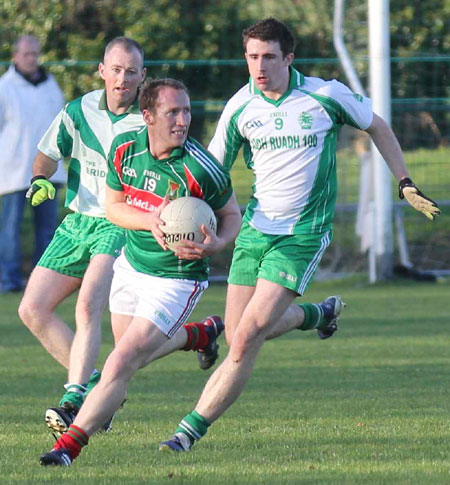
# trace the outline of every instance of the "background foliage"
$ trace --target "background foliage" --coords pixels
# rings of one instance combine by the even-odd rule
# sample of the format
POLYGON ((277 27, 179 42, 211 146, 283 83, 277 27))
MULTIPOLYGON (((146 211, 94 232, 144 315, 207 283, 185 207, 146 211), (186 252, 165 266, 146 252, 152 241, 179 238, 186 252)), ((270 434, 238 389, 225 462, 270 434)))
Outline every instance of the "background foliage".
MULTIPOLYGON (((103 87, 96 70, 106 43, 117 35, 127 35, 139 41, 144 47, 149 76, 174 76, 183 80, 190 89, 193 111, 191 134, 207 145, 224 103, 245 81, 248 75, 242 54, 241 30, 257 19, 272 15, 286 22, 294 32, 297 40, 295 67, 309 75, 338 79, 347 82, 333 47, 333 0, 219 0, 215 1, 199 0, 95 0, 0 0, 0 72, 8 66, 13 42, 22 33, 32 33, 38 37, 43 47, 42 59, 61 84, 68 101, 92 89, 103 87)), ((444 204, 448 203, 448 160, 450 132, 450 0, 398 0, 390 3, 392 91, 392 126, 410 160, 414 161, 411 172, 423 191, 444 204)), ((344 261, 358 261, 353 271, 365 266, 365 257, 355 258, 360 243, 354 235, 355 210, 359 195, 359 148, 367 149, 367 136, 364 140, 352 129, 341 132, 339 164, 340 187, 338 203, 346 210, 337 213, 334 245, 335 254, 328 252, 333 261, 328 267, 345 266, 344 261)), ((423 268, 450 269, 448 251, 449 225, 442 216, 438 224, 424 226, 420 215, 406 211, 413 221, 408 227, 413 262, 423 268), (435 257, 423 262, 420 254, 430 254, 430 247, 435 257)), ((363 85, 368 85, 368 1, 347 0, 344 26, 345 40, 363 85)), ((237 186, 241 182, 245 189, 239 194, 242 205, 248 200, 251 175, 243 171, 233 178, 237 186)))
MULTIPOLYGON (((205 0, 155 0, 150 3, 146 0, 47 0, 3 0, 0 4, 0 60, 9 61, 13 41, 22 33, 32 33, 38 37, 43 47, 43 60, 49 64, 69 100, 102 85, 95 68, 102 57, 105 44, 115 36, 124 35, 134 38, 144 46, 150 76, 170 76, 182 79, 189 88, 196 108, 192 135, 207 141, 209 132, 205 132, 205 119, 216 118, 220 105, 208 113, 207 100, 227 100, 241 85, 248 75, 242 57, 241 33, 243 28, 258 19, 272 15, 288 23, 297 38, 296 66, 310 75, 346 80, 336 56, 332 41, 333 15, 333 0, 246 0, 209 1, 205 0), (220 63, 231 58, 234 62, 220 63)), ((391 3, 392 96, 404 100, 394 107, 397 111, 393 124, 404 148, 435 147, 449 141, 450 58, 443 56, 450 51, 450 2, 438 0, 400 0, 391 3), (417 99, 412 106, 403 102, 411 98, 417 99), (418 130, 422 133, 419 138, 411 133, 418 130), (436 104, 430 108, 429 103, 433 97, 436 104)), ((363 85, 367 84, 368 69, 367 2, 348 0, 346 4, 345 23, 346 42, 354 60, 363 85)))
MULTIPOLYGON (((66 61, 66 65, 56 65, 51 68, 58 77, 69 100, 101 84, 94 74, 96 62, 101 59, 106 42, 119 35, 128 35, 144 45, 147 60, 173 60, 181 61, 177 69, 191 90, 194 99, 225 99, 242 84, 246 72, 242 64, 237 68, 242 75, 236 76, 235 68, 206 67, 186 68, 182 61, 202 60, 242 59, 241 30, 257 19, 271 15, 287 22, 295 33, 297 41, 296 57, 303 59, 334 59, 336 55, 332 44, 333 0, 304 1, 300 0, 248 0, 244 2, 236 0, 219 1, 195 0, 155 0, 150 3, 146 0, 46 0, 3 0, 0 4, 0 60, 9 60, 13 41, 22 33, 31 33, 37 36, 43 45, 43 61, 66 61), (88 62, 74 75, 73 65, 81 61, 88 62)), ((393 57, 440 56, 450 51, 450 31, 447 20, 450 16, 450 2, 438 0, 401 0, 391 3, 391 44, 393 57)), ((420 70, 415 66, 405 71, 402 65, 393 64, 394 96, 412 97, 417 95, 416 86, 420 76, 420 96, 449 97, 449 62, 439 64, 435 70, 420 70), (429 82, 438 78, 443 80, 439 83, 429 82)), ((363 79, 367 76, 367 2, 348 0, 346 4, 346 41, 363 79)), ((308 66, 308 74, 329 77, 343 77, 338 62, 308 66)), ((159 70, 168 71, 167 64, 159 70)))

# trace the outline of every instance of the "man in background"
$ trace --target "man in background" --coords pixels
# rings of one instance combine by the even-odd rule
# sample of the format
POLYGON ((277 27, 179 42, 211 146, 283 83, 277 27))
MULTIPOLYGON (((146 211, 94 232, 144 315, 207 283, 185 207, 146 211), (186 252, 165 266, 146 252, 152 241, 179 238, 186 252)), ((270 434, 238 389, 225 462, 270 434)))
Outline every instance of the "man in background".
MULTIPOLYGON (((64 104, 63 94, 53 76, 39 65, 40 45, 35 36, 25 35, 18 38, 14 45, 13 62, 8 70, 0 79, 0 170, 2 174, 0 181, 1 208, 0 213, 0 274, 2 292, 17 292, 23 290, 22 256, 20 235, 26 194, 32 172, 32 164, 37 152, 38 142, 64 104)), ((33 207, 34 231, 34 249, 32 257, 33 267, 37 262, 52 238, 57 225, 57 200, 55 194, 40 206, 33 207)), ((54 184, 63 183, 66 179, 65 167, 60 163, 52 178, 54 184)))

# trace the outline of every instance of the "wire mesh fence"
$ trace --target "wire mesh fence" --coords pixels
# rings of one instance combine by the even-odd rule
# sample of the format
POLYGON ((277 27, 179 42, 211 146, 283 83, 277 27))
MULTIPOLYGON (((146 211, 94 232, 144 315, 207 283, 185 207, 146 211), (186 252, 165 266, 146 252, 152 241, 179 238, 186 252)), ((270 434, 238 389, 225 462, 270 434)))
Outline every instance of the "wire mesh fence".
MULTIPOLYGON (((248 74, 242 54, 241 31, 256 19, 272 15, 288 23, 297 39, 295 67, 305 74, 347 82, 332 44, 333 0, 306 2, 299 0, 249 0, 244 3, 234 0, 212 2, 154 1, 150 13, 147 2, 141 0, 92 2, 86 0, 37 2, 5 2, 0 5, 2 20, 0 54, 0 74, 8 67, 13 41, 24 32, 37 35, 43 46, 43 60, 63 88, 68 100, 103 85, 95 71, 106 42, 117 35, 128 35, 144 45, 148 75, 155 77, 173 77, 184 81, 190 90, 193 112, 191 134, 207 146, 226 100, 246 82, 248 74)), ((392 126, 402 145, 413 179, 424 192, 442 205, 442 216, 433 224, 396 199, 396 205, 402 214, 411 263, 420 269, 450 271, 450 252, 448 246, 450 231, 449 209, 450 101, 450 33, 448 27, 448 2, 411 0, 391 1, 392 126)), ((321 269, 325 273, 348 273, 367 270, 367 255, 360 252, 360 242, 355 230, 359 193, 360 159, 368 147, 368 140, 352 129, 342 129, 340 139, 338 157, 339 189, 333 243, 324 256, 321 269)), ((347 0, 344 30, 346 43, 363 86, 368 84, 367 2, 347 0)), ((238 159, 233 170, 234 185, 241 205, 245 204, 251 192, 252 176, 238 159)), ((212 260, 213 275, 226 274, 230 256, 228 251, 212 260)), ((31 259, 30 216, 27 211, 24 231, 26 260, 31 259)))

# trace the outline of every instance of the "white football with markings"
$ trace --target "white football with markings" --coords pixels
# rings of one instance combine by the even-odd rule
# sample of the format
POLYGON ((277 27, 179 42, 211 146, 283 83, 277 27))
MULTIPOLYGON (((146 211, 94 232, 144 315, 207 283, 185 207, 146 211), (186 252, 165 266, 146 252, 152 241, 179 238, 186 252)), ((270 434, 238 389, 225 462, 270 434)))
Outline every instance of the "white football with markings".
POLYGON ((196 197, 188 196, 184 196, 173 200, 163 209, 160 215, 161 219, 166 223, 160 226, 161 230, 165 233, 165 241, 169 249, 174 252, 182 239, 202 243, 205 237, 200 228, 203 224, 216 234, 217 224, 215 215, 211 207, 203 200, 196 197))

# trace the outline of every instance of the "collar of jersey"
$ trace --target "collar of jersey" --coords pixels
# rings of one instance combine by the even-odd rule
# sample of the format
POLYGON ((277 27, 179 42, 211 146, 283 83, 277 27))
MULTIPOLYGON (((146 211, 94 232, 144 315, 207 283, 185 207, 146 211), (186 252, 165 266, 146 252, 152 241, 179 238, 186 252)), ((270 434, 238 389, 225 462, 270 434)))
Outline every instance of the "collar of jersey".
POLYGON ((109 110, 107 105, 106 94, 106 90, 104 90, 100 98, 98 105, 98 109, 107 111, 108 115, 113 123, 121 119, 128 114, 132 113, 133 114, 139 114, 140 112, 138 104, 138 100, 137 96, 134 101, 123 114, 116 115, 109 110))
POLYGON ((184 143, 183 146, 174 148, 168 158, 160 159, 155 159, 152 154, 150 150, 149 141, 147 131, 145 128, 144 130, 137 135, 140 139, 142 144, 147 148, 149 156, 154 160, 157 162, 169 162, 173 160, 182 156, 184 148, 184 143))
POLYGON ((279 106, 289 95, 293 89, 298 88, 304 84, 304 75, 295 69, 291 66, 289 66, 290 78, 288 88, 286 92, 277 100, 273 100, 267 97, 256 87, 252 78, 250 76, 249 83, 249 89, 252 94, 256 94, 260 95, 263 99, 272 104, 279 106))

